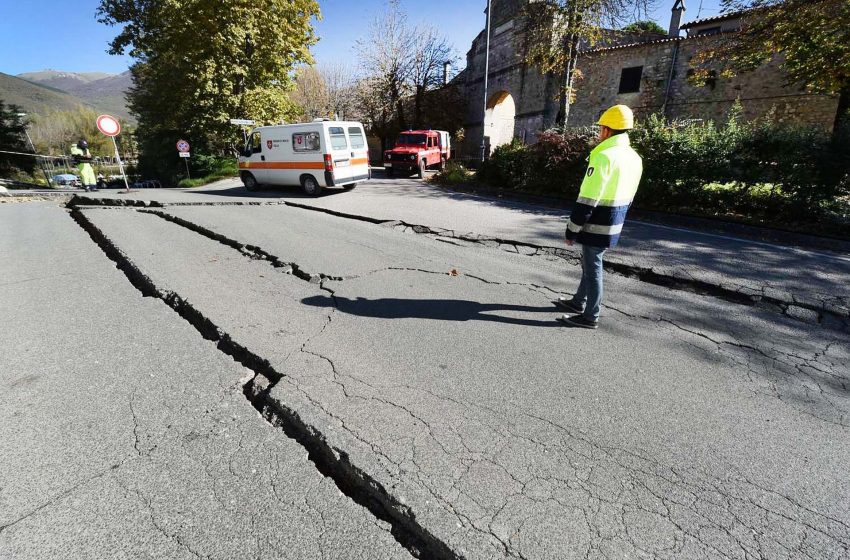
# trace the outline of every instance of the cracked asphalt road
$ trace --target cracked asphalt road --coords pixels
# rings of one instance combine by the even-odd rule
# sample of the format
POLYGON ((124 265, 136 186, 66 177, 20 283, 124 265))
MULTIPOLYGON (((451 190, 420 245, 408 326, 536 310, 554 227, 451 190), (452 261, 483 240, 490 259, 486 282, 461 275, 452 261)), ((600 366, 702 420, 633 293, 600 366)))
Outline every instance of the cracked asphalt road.
MULTIPOLYGON (((850 271, 850 257, 846 243, 842 253, 766 243, 654 224, 631 219, 626 224, 620 247, 606 256, 608 263, 642 270, 684 281, 716 286, 733 293, 793 306, 791 313, 803 320, 816 323, 819 312, 829 312, 850 323, 850 298, 845 283, 850 271)), ((319 198, 308 198, 292 190, 280 189, 249 193, 234 179, 199 189, 165 191, 157 189, 140 191, 130 195, 101 193, 83 196, 91 198, 106 197, 188 204, 285 202, 383 220, 395 220, 442 229, 454 234, 524 243, 547 248, 564 249, 563 236, 566 211, 538 205, 507 201, 496 198, 448 192, 414 179, 386 179, 379 171, 377 179, 350 192, 331 191, 319 198)))
MULTIPOLYGON (((153 209, 77 208, 70 217, 54 206, 18 205, 10 227, 46 222, 64 247, 25 252, 6 242, 2 254, 25 264, 0 279, 17 290, 0 297, 15 324, 57 324, 50 339, 73 327, 130 324, 109 334, 100 346, 69 341, 57 350, 4 353, 12 385, 26 387, 44 356, 88 364, 10 402, 42 417, 42 398, 80 422, 12 420, 8 448, 22 452, 0 455, 0 504, 13 503, 19 512, 0 520, 0 558, 50 555, 50 546, 82 546, 79 525, 102 552, 127 520, 137 518, 123 551, 142 549, 151 557, 281 557, 285 547, 293 557, 402 557, 413 552, 432 558, 850 558, 850 373, 847 334, 760 308, 609 274, 603 327, 596 333, 557 325, 551 300, 575 285, 579 270, 571 260, 518 244, 512 253, 498 243, 475 243, 446 234, 412 235, 410 228, 368 223, 289 206, 166 206, 153 209), (32 281, 63 274, 81 283, 79 298, 34 296, 32 281), (102 389, 90 406, 75 407, 95 386, 102 389), (91 277, 108 280, 108 290, 88 286, 91 277), (125 356, 113 350, 130 336, 125 356), (50 538, 27 540, 51 527, 50 538), (114 269, 98 244, 127 276, 114 269), (102 353, 107 365, 90 366, 102 353), (97 444, 109 452, 89 454, 97 444)), ((185 202, 185 193, 142 193, 185 202)))
POLYGON ((404 559, 411 555, 394 539, 387 524, 341 494, 335 483, 317 472, 303 448, 261 419, 242 393, 242 383, 253 374, 222 353, 158 300, 142 297, 61 207, 37 203, 0 208, 0 260, 14 265, 0 268, 0 316, 3 326, 3 350, 0 354, 0 552, 2 560, 106 558, 292 558, 371 558, 404 559))

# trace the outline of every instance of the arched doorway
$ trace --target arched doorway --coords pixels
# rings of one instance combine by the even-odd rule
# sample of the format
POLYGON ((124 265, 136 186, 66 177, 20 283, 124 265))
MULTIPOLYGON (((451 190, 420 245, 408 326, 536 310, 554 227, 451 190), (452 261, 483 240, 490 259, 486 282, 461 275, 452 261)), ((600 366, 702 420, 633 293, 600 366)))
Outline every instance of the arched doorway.
POLYGON ((484 128, 484 135, 489 138, 489 142, 490 152, 497 147, 511 142, 514 136, 515 126, 516 107, 513 97, 506 91, 500 91, 490 97, 488 101, 485 115, 484 128))

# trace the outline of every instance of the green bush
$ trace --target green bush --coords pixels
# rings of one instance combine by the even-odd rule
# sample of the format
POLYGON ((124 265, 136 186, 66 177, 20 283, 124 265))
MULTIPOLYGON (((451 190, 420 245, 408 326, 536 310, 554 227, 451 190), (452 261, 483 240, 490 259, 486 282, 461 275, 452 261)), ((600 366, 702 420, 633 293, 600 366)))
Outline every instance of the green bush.
POLYGON ((636 200, 638 206, 672 211, 698 210, 702 213, 730 213, 763 218, 778 217, 800 221, 821 217, 839 197, 848 193, 850 162, 844 143, 836 141, 825 132, 815 128, 778 124, 769 119, 742 124, 734 110, 726 125, 668 123, 658 117, 651 117, 631 134, 632 144, 644 159, 644 175, 636 200), (725 185, 721 190, 712 184, 725 185))
MULTIPOLYGON (((796 222, 803 224, 836 213, 846 213, 846 201, 842 202, 850 193, 850 131, 842 138, 835 139, 823 130, 775 123, 771 118, 745 123, 740 120, 740 107, 735 107, 726 124, 670 122, 658 116, 648 117, 630 135, 632 145, 643 158, 645 172, 634 204, 640 208, 708 215, 733 215, 754 221, 780 223, 796 222)), ((551 130, 540 135, 536 144, 529 147, 518 140, 497 149, 479 172, 479 179, 493 186, 534 193, 573 197, 577 195, 596 134, 590 130, 569 129, 565 131, 551 130)))
POLYGON ((494 152, 481 168, 478 174, 480 179, 487 183, 523 191, 527 187, 528 177, 533 168, 530 149, 522 140, 514 138, 510 143, 497 147, 494 152))
POLYGON ((461 163, 454 160, 450 160, 442 171, 440 171, 431 177, 430 181, 438 184, 453 185, 458 185, 467 183, 474 177, 474 173, 469 170, 461 163))
POLYGON ((569 129, 561 132, 555 130, 543 132, 538 138, 538 142, 531 147, 533 169, 527 189, 536 192, 555 192, 569 196, 577 196, 581 182, 587 167, 587 158, 597 135, 591 129, 569 129))
POLYGON ((554 193, 566 195, 576 194, 586 167, 586 161, 594 135, 590 130, 570 129, 564 132, 554 130, 546 131, 539 136, 536 144, 529 146, 515 138, 511 143, 496 148, 479 172, 479 179, 492 185, 535 193, 554 193))
POLYGON ((193 174, 196 178, 191 179, 185 178, 179 181, 177 186, 181 188, 192 188, 205 185, 226 178, 238 176, 238 164, 235 158, 215 156, 197 155, 192 166, 193 170, 193 174))

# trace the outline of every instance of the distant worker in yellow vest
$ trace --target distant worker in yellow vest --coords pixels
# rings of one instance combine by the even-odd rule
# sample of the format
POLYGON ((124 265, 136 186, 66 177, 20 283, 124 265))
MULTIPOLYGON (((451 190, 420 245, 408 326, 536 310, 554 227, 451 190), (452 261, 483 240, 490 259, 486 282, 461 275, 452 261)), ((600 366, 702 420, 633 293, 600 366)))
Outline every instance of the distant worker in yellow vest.
POLYGON ((77 168, 83 188, 87 191, 97 191, 97 181, 91 163, 92 157, 88 149, 88 144, 85 139, 81 139, 76 145, 71 147, 71 154, 77 166, 77 168))
POLYGON ((637 191, 643 169, 641 157, 631 148, 628 132, 634 127, 634 118, 631 109, 624 105, 617 105, 607 110, 597 123, 600 127, 599 138, 600 142, 590 153, 588 167, 583 180, 578 198, 574 206, 565 233, 566 243, 569 247, 578 242, 582 247, 582 276, 575 294, 571 299, 561 298, 555 302, 558 307, 574 314, 559 316, 558 320, 571 326, 592 329, 597 329, 603 292, 603 255, 607 250, 616 246, 628 211, 637 191))

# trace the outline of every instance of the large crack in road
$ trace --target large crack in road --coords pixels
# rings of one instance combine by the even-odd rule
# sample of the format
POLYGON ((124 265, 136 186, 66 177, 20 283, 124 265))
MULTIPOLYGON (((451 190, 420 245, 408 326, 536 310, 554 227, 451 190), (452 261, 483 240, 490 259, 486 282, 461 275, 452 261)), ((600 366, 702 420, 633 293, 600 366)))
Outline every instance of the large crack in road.
MULTIPOLYGON (((850 302, 838 294, 796 294, 774 289, 769 286, 725 285, 700 279, 678 269, 670 271, 644 267, 621 260, 609 259, 603 263, 607 272, 654 285, 714 297, 730 302, 771 311, 802 322, 850 333, 850 302)), ((221 206, 284 206, 400 230, 404 232, 425 235, 444 242, 462 243, 468 246, 488 247, 528 256, 552 256, 579 267, 579 258, 574 252, 561 248, 471 233, 465 233, 397 220, 385 220, 291 201, 273 202, 175 202, 164 204, 159 202, 130 199, 75 198, 68 203, 68 207, 103 206, 149 208, 221 206)), ((180 223, 180 219, 158 210, 157 215, 180 223)), ((180 224, 192 228, 200 226, 187 222, 180 224)))
MULTIPOLYGON (((731 530, 716 518, 695 507, 711 493, 717 493, 724 509, 737 512, 733 517, 740 526, 735 533, 735 540, 744 539, 745 532, 740 534, 740 527, 747 528, 753 535, 762 534, 760 538, 749 540, 738 548, 746 556, 775 556, 761 553, 761 548, 779 537, 767 533, 762 523, 755 524, 740 512, 755 503, 763 515, 795 524, 807 515, 814 515, 816 520, 805 525, 814 536, 808 538, 822 541, 819 546, 838 546, 835 550, 847 552, 847 525, 836 518, 830 519, 794 501, 792 497, 778 494, 784 501, 782 507, 760 503, 758 485, 743 477, 724 482, 715 480, 696 470, 658 481, 656 472, 670 468, 656 462, 651 468, 639 466, 650 459, 639 455, 625 462, 621 459, 622 451, 592 443, 588 436, 579 434, 572 428, 557 427, 561 439, 566 437, 572 440, 555 446, 539 436, 546 433, 545 426, 558 426, 539 416, 532 416, 537 428, 522 435, 510 429, 492 438, 503 442, 498 447, 504 452, 507 439, 514 439, 541 447, 539 453, 550 453, 557 448, 562 465, 568 465, 573 469, 571 479, 587 481, 576 488, 575 482, 569 484, 580 500, 572 501, 552 496, 556 487, 564 484, 563 474, 552 476, 537 473, 525 479, 509 474, 521 490, 504 499, 501 505, 483 519, 475 519, 457 510, 455 503, 457 498, 435 489, 427 481, 419 481, 445 509, 455 511, 460 523, 495 538, 508 556, 524 557, 523 541, 516 543, 516 534, 505 533, 503 518, 517 515, 516 502, 526 501, 534 507, 541 507, 547 504, 569 509, 574 503, 591 502, 582 512, 592 536, 588 550, 600 553, 612 537, 598 532, 593 521, 611 500, 604 485, 598 487, 580 474, 587 466, 578 467, 577 460, 600 462, 596 469, 602 472, 624 470, 637 489, 648 485, 654 489, 662 503, 668 502, 668 507, 684 509, 686 519, 678 519, 674 513, 652 513, 668 520, 675 529, 674 533, 681 534, 668 548, 671 554, 682 554, 696 543, 707 550, 730 552, 725 547, 715 544, 690 522, 684 521, 690 516, 697 516, 703 523, 732 535, 731 530), (683 484, 693 488, 691 499, 671 498, 681 494, 683 484), (548 490, 550 499, 539 501, 540 484, 554 486, 548 490), (575 456, 575 451, 584 446, 597 450, 575 456)), ((393 520, 394 532, 409 531, 408 535, 396 536, 412 550, 421 550, 424 555, 431 554, 435 557, 458 557, 463 555, 456 548, 433 536, 415 521, 414 510, 386 490, 385 485, 354 465, 344 444, 334 443, 316 423, 304 418, 304 410, 288 407, 279 390, 297 390, 309 399, 309 390, 299 387, 299 380, 285 375, 270 365, 268 361, 232 341, 229 336, 176 294, 159 291, 137 268, 133 275, 141 274, 140 289, 164 300, 207 337, 218 342, 220 349, 249 366, 257 374, 246 386, 246 392, 256 407, 272 422, 280 425, 310 451, 317 467, 333 477, 342 490, 353 499, 369 503, 377 517, 385 515, 393 520)), ((409 421, 423 425, 426 435, 448 456, 447 445, 441 441, 452 428, 435 424, 412 410, 414 405, 396 402, 380 394, 380 387, 367 385, 359 376, 349 373, 322 349, 308 346, 328 329, 340 306, 331 278, 342 285, 358 277, 329 276, 310 271, 255 246, 249 246, 187 221, 179 222, 163 215, 158 216, 239 251, 245 257, 265 260, 282 272, 300 271, 294 276, 308 283, 315 284, 331 296, 333 309, 319 332, 301 343, 300 353, 320 360, 329 366, 334 383, 339 386, 347 398, 368 399, 375 403, 383 403, 409 416, 409 421)), ((642 509, 633 510, 637 495, 632 493, 614 500, 621 513, 608 509, 605 516, 622 519, 618 534, 627 536, 635 550, 642 550, 639 536, 629 534, 636 521, 627 519, 642 509)), ((310 403, 341 423, 346 431, 376 453, 393 462, 380 448, 358 433, 363 429, 356 424, 348 425, 345 418, 337 416, 323 404, 313 399, 310 403)), ((444 276, 448 273, 432 270, 395 267, 388 267, 369 274, 405 272, 444 276)), ((486 463, 503 470, 496 458, 461 461, 466 474, 486 463)), ((790 557, 796 554, 817 557, 819 553, 810 553, 805 542, 784 545, 790 557)), ((432 392, 432 396, 472 409, 481 405, 455 399, 432 392)), ((118 262, 130 262, 115 246, 101 234, 103 243, 117 254, 118 262)), ((75 211, 73 216, 92 234, 91 228, 97 231, 80 211, 75 211)), ((518 424, 516 418, 499 415, 501 425, 510 426, 518 424)), ((488 432, 493 429, 483 418, 474 422, 483 430, 488 432)), ((487 284, 501 284, 481 277, 469 276, 487 284)), ((525 523, 515 531, 522 535, 528 530, 525 523)), ((423 459, 410 459, 415 466, 423 459)), ((832 549, 814 547, 815 552, 832 549)), ((493 409, 486 409, 488 417, 493 415, 493 409)), ((532 289, 549 289, 544 286, 536 286, 532 289)), ((407 387, 413 392, 422 388, 407 387)), ((396 461, 396 466, 401 469, 402 462, 396 461)), ((470 494, 467 499, 476 501, 470 494)), ((828 346, 821 354, 829 352, 828 346)), ((309 367, 309 359, 303 363, 309 367)))
MULTIPOLYGON (((322 433, 303 421, 297 412, 287 408, 278 400, 271 404, 268 398, 269 393, 283 377, 267 360, 237 343, 197 309, 174 292, 162 290, 92 223, 78 209, 71 209, 71 216, 126 276, 144 297, 159 298, 196 329, 206 339, 217 343, 217 348, 254 373, 253 377, 245 382, 243 390, 247 399, 269 423, 280 428, 289 437, 304 447, 310 460, 323 475, 333 480, 342 493, 371 512, 377 518, 392 525, 392 534, 400 544, 417 557, 438 560, 459 558, 448 546, 418 524, 410 508, 400 503, 375 480, 349 462, 345 452, 330 445, 322 433)), ((297 276, 314 284, 314 275, 297 276)), ((242 253, 251 258, 256 258, 256 253, 242 253)), ((233 247, 239 250, 245 247, 233 247)))

